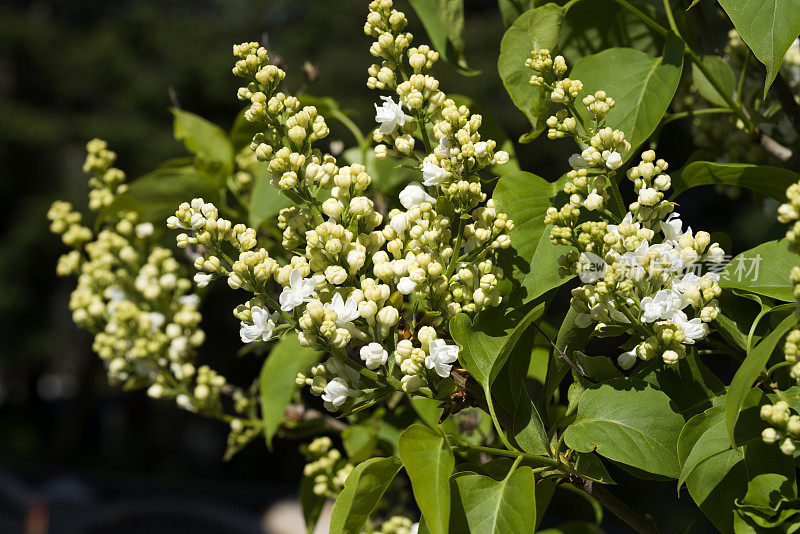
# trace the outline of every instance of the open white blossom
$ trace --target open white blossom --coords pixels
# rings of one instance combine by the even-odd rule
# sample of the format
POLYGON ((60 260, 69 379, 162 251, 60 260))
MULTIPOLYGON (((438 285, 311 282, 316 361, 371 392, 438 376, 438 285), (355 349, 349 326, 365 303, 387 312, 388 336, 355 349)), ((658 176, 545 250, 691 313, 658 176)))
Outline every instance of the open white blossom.
POLYGON ((425 366, 429 369, 435 370, 436 374, 443 378, 449 376, 451 371, 452 365, 458 359, 459 347, 455 345, 448 345, 443 339, 434 339, 429 342, 429 353, 425 360, 425 366))
POLYGON ((241 321, 240 336, 243 343, 249 343, 260 340, 263 341, 268 341, 271 337, 274 331, 279 314, 276 312, 271 315, 267 309, 255 306, 251 310, 252 324, 241 321))
POLYGON ((388 358, 388 352, 378 343, 373 342, 360 348, 360 356, 368 369, 372 370, 376 369, 387 362, 388 358))
POLYGON ((449 174, 449 173, 437 165, 429 161, 425 161, 421 169, 423 177, 423 185, 428 186, 435 186, 440 184, 446 180, 449 174))
POLYGON ((288 312, 308 301, 315 288, 315 282, 311 279, 303 278, 299 270, 292 269, 289 279, 289 286, 284 288, 278 299, 282 310, 288 312))
MULTIPOLYGON (((660 222, 660 225, 665 241, 676 242, 685 233, 682 229, 682 222, 680 219, 680 215, 676 213, 673 213, 668 216, 666 220, 660 222)), ((688 227, 686 233, 692 234, 691 227, 688 227)))
POLYGON ((435 203, 435 199, 431 196, 427 194, 421 184, 415 181, 406 186, 399 194, 399 198, 401 203, 406 209, 410 209, 414 207, 418 206, 424 202, 435 203))
POLYGON ((398 282, 397 287, 398 291, 405 295, 410 294, 415 291, 417 287, 417 283, 416 283, 408 277, 402 277, 398 282))
POLYGON ((324 309, 331 309, 337 314, 336 325, 340 327, 344 327, 361 316, 358 311, 358 303, 351 297, 344 301, 341 294, 337 293, 333 297, 331 303, 324 304, 324 309))
POLYGON ((680 293, 671 289, 662 289, 656 293, 654 297, 646 296, 641 301, 642 312, 641 321, 646 323, 653 322, 657 320, 672 320, 673 316, 680 310, 686 306, 686 302, 680 293))
POLYGON ((708 328, 699 317, 688 320, 687 315, 681 311, 677 311, 670 320, 681 329, 686 337, 685 344, 689 345, 694 344, 696 340, 701 339, 707 334, 708 328))
POLYGON ((403 126, 406 122, 412 118, 404 113, 400 104, 394 102, 392 98, 387 96, 380 97, 384 102, 381 106, 375 105, 376 114, 375 119, 380 125, 378 130, 382 134, 387 134, 391 133, 399 126, 403 126))
POLYGON ((619 152, 606 150, 602 152, 602 157, 607 167, 612 170, 619 168, 623 162, 622 156, 619 152))
POLYGON ((327 383, 321 396, 324 401, 337 408, 341 406, 353 393, 343 378, 336 377, 327 383))

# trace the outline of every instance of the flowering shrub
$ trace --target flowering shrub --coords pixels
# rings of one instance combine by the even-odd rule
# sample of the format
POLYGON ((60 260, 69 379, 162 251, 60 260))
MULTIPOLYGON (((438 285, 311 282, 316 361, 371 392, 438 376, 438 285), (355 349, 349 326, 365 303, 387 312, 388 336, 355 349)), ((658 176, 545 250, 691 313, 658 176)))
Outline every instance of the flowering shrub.
MULTIPOLYGON (((585 31, 589 2, 547 3, 523 12, 512 2, 500 2, 507 28, 497 64, 504 86, 533 129, 518 140, 523 145, 546 131, 549 139, 573 138, 578 147, 562 177, 549 181, 520 169, 511 140, 487 137, 484 118, 462 97, 447 94, 433 73, 442 59, 466 74, 462 2, 440 0, 412 1, 435 46, 413 43, 405 15, 388 0, 372 0, 364 27, 375 62, 368 70, 367 86, 376 92, 374 129, 366 136, 331 100, 283 90, 284 73, 257 42, 235 45, 233 74, 244 81, 237 94, 246 107, 230 135, 197 116, 175 109, 175 133, 194 157, 166 163, 152 174, 128 182, 104 141, 88 143, 89 207, 96 215, 93 231, 67 203, 55 202, 49 214, 53 229, 72 250, 60 259, 58 273, 79 279, 70 301, 75 323, 94 334, 94 349, 106 363, 110 381, 230 424, 229 456, 254 439, 325 434, 300 447, 307 458, 301 488, 305 518, 312 529, 325 499, 334 499, 331 532, 534 532, 556 488, 568 488, 615 514, 637 532, 657 532, 656 519, 621 502, 606 487, 619 467, 642 479, 676 480, 716 528, 724 532, 792 531, 798 520, 795 462, 800 435, 800 323, 795 313, 800 295, 800 176, 787 168, 730 162, 731 151, 714 161, 696 157, 676 172, 653 150, 663 123, 719 113, 735 118, 723 134, 787 167, 796 166, 800 107, 795 93, 800 15, 790 4, 719 0, 735 29, 725 57, 699 56, 681 36, 692 29, 689 17, 677 21, 666 1, 659 16, 623 0, 613 0, 628 33, 645 29, 649 47, 664 49, 659 57, 620 45, 598 52, 559 38, 585 31), (713 184, 746 189, 781 202, 776 219, 790 226, 785 240, 771 241, 732 257, 727 236, 687 226, 675 198, 696 187, 713 184), (265 355, 261 376, 238 386, 195 359, 204 336, 199 326, 207 287, 222 280, 242 298, 234 313, 246 352, 265 355), (352 131, 359 145, 338 158, 324 151, 332 120, 352 131), (710 371, 708 359, 731 356, 732 377, 710 371), (764 25, 759 9, 772 9, 776 26, 764 25), (715 107, 685 106, 696 95, 715 107), (570 291, 568 312, 557 310, 570 291)), ((572 523, 563 530, 599 527, 572 523)))

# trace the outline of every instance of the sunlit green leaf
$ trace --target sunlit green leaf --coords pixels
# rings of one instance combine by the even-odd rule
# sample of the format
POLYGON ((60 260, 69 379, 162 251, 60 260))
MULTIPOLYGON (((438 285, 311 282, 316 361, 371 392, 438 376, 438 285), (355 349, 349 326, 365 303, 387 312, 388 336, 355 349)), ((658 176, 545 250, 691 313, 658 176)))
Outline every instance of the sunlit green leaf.
MULTIPOLYGON (((581 80, 584 85, 578 100, 601 89, 616 101, 616 105, 606 117, 606 125, 623 131, 634 149, 644 142, 654 131, 671 102, 680 80, 683 63, 683 42, 670 33, 665 46, 663 56, 656 58, 631 48, 614 48, 580 59, 572 69, 570 77, 581 80)), ((579 111, 586 121, 591 121, 588 111, 579 106, 579 111)))
POLYGON ((545 92, 539 88, 530 85, 529 81, 533 71, 525 67, 525 62, 532 50, 544 48, 552 49, 557 45, 559 28, 563 17, 563 8, 552 3, 525 12, 517 18, 503 36, 498 61, 498 72, 505 88, 514 103, 527 117, 534 129, 533 138, 545 128, 544 123, 549 115, 550 102, 545 92))
POLYGON ((800 180, 800 174, 782 168, 738 163, 722 163, 703 161, 694 161, 685 167, 676 175, 672 177, 673 199, 685 191, 698 186, 722 184, 736 186, 745 188, 780 201, 784 201, 786 189, 792 184, 800 180))
POLYGON ((719 0, 719 2, 744 40, 759 60, 766 66, 767 72, 764 91, 765 96, 769 87, 776 76, 786 52, 800 33, 800 10, 795 2, 784 0, 719 0))
POLYGON ((723 288, 738 289, 788 302, 795 300, 789 275, 793 267, 798 265, 798 259, 796 254, 789 252, 787 240, 780 240, 766 242, 740 254, 733 258, 722 273, 719 285, 723 288))
POLYGON ((424 517, 429 530, 433 534, 446 534, 448 529, 451 497, 449 479, 455 464, 454 456, 444 436, 421 425, 412 425, 401 434, 399 444, 400 457, 410 478, 415 499, 424 517))
MULTIPOLYGON (((703 65, 709 70, 713 78, 717 80, 721 85, 728 97, 733 98, 736 90, 736 78, 729 64, 721 58, 717 56, 703 56, 702 61, 703 65)), ((692 63, 692 77, 699 93, 702 96, 711 103, 724 107, 728 107, 728 105, 723 97, 706 77, 697 65, 692 63)))
POLYGON ((331 516, 330 533, 335 534, 360 534, 366 521, 392 481, 402 467, 401 461, 393 457, 372 458, 363 462, 354 468, 346 480, 344 488, 336 498, 331 516))
POLYGON ((765 367, 771 355, 778 343, 789 330, 797 324, 797 318, 792 314, 785 318, 773 331, 751 350, 736 372, 728 389, 725 405, 725 421, 730 443, 735 445, 734 430, 746 397, 752 385, 761 373, 765 371, 765 367))
POLYGON ((273 437, 284 419, 285 410, 291 399, 296 387, 295 380, 298 373, 319 360, 319 353, 306 347, 302 347, 295 335, 287 335, 273 347, 263 365, 259 380, 261 409, 265 435, 268 446, 271 447, 273 437))
POLYGON ((680 468, 675 450, 678 438, 684 422, 683 418, 672 410, 669 397, 646 382, 631 378, 623 378, 610 381, 584 391, 580 399, 576 420, 565 430, 565 442, 569 447, 582 452, 596 451, 604 457, 653 473, 678 478, 680 468))
POLYGON ((533 471, 528 467, 519 467, 500 482, 488 476, 467 472, 453 476, 454 485, 457 490, 454 501, 450 532, 468 532, 472 534, 480 534, 533 533, 536 525, 535 483, 533 471))

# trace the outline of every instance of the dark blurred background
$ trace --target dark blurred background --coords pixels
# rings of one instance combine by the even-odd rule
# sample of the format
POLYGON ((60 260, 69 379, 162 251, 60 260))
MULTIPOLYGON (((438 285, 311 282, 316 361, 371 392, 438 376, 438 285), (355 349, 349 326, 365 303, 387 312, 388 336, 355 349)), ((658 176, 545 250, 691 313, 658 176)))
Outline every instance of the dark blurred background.
MULTIPOLYGON (((0 183, 0 337, 0 534, 24 532, 257 532, 260 515, 274 501, 295 494, 303 463, 294 443, 279 442, 271 455, 259 439, 227 463, 222 461, 228 431, 224 425, 179 411, 171 404, 151 401, 141 392, 125 393, 107 386, 100 361, 90 351, 90 338, 72 324, 67 304, 74 280, 57 280, 54 266, 64 247, 48 232, 45 212, 57 197, 85 206, 86 179, 81 170, 86 141, 96 136, 106 139, 119 156, 117 164, 133 178, 147 172, 167 158, 184 154, 183 147, 173 139, 169 107, 175 103, 228 129, 238 110, 231 44, 260 39, 285 60, 289 88, 299 87, 305 78, 301 66, 306 59, 319 69, 319 78, 306 92, 335 97, 365 130, 372 121, 372 103, 378 97, 365 87, 369 40, 362 32, 367 0, 4 0, 0 5, 0 183), (145 509, 152 515, 128 530, 113 521, 145 509), (195 518, 161 531, 170 512, 187 513, 195 518), (95 531, 80 523, 96 520, 95 531)), ((481 75, 467 79, 445 64, 437 72, 445 92, 465 94, 480 102, 514 139, 528 130, 524 117, 511 103, 497 77, 495 65, 503 28, 495 0, 467 0, 467 60, 481 75)), ((683 208, 689 224, 731 231, 738 251, 775 232, 769 217, 748 198, 733 200, 705 192, 683 208)), ((203 328, 209 336, 200 358, 220 369, 251 378, 258 371, 256 363, 233 359, 238 342, 237 325, 229 310, 238 302, 225 287, 216 290, 223 304, 205 312, 203 328)), ((564 172, 571 145, 542 139, 517 148, 523 168, 553 179, 564 172)), ((677 121, 663 131, 659 153, 678 168, 692 151, 687 124, 677 121)), ((427 40, 413 13, 404 3, 417 43, 427 40)), ((675 500, 672 484, 662 485, 663 503, 675 500)), ((577 514, 567 504, 556 516, 567 520, 577 514)))

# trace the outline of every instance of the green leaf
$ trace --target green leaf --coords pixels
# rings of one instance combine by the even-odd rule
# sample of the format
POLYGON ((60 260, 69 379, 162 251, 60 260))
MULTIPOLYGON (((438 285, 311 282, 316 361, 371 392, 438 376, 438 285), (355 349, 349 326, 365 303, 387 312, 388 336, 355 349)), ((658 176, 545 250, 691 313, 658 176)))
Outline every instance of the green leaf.
POLYGON ((704 161, 694 161, 682 169, 677 175, 672 177, 673 199, 688 189, 700 186, 720 184, 731 185, 745 188, 780 201, 785 201, 786 188, 800 180, 800 174, 781 168, 776 167, 734 163, 720 163, 704 161))
POLYGON ((743 463, 744 453, 731 447, 726 434, 724 422, 724 406, 715 406, 704 412, 693 417, 687 422, 680 435, 678 443, 678 454, 682 467, 678 484, 679 489, 685 480, 690 496, 717 528, 724 532, 730 532, 732 519, 731 507, 735 499, 741 494, 742 486, 746 481, 746 471, 743 463))
POLYGON ((472 534, 480 534, 533 533, 536 525, 535 482, 533 470, 524 466, 516 469, 502 480, 498 481, 490 477, 468 472, 454 475, 452 479, 456 488, 450 532, 468 532, 472 534))
POLYGON ((188 151, 196 156, 196 166, 212 185, 220 187, 233 170, 233 147, 225 131, 221 128, 199 116, 176 108, 171 109, 174 116, 173 130, 175 139, 184 143, 188 151))
POLYGON ((446 534, 448 529, 451 497, 449 479, 455 464, 454 456, 443 435, 437 433, 422 425, 412 425, 401 434, 399 442, 399 451, 400 457, 411 481, 414 496, 431 534, 446 534))
POLYGON ((725 420, 730 441, 735 447, 734 430, 742 407, 753 383, 764 370, 771 355, 778 343, 789 330, 797 324, 797 318, 792 314, 784 319, 771 333, 752 349, 740 366, 733 378, 727 392, 725 403, 725 420))
POLYGON ((534 299, 550 290, 567 282, 570 278, 561 278, 558 273, 558 258, 567 251, 567 247, 553 245, 550 241, 551 226, 544 223, 547 209, 552 206, 551 199, 561 192, 565 178, 551 183, 536 175, 522 171, 502 175, 498 181, 492 197, 497 210, 506 214, 514 221, 515 227, 510 236, 513 249, 517 255, 510 266, 504 268, 507 276, 512 273, 515 279, 519 279, 523 290, 516 297, 522 300, 534 299))
POLYGON ((645 379, 667 394, 674 404, 674 408, 685 417, 690 417, 705 410, 710 407, 716 398, 725 394, 725 386, 703 363, 696 354, 694 349, 690 349, 684 358, 674 365, 660 367, 648 375, 645 379))
MULTIPOLYGON (((721 85, 727 96, 733 98, 736 88, 736 78, 731 68, 726 61, 717 56, 710 55, 702 57, 702 62, 712 75, 721 85)), ((727 108, 728 104, 723 97, 705 76, 697 65, 692 63, 692 74, 693 80, 701 96, 711 103, 727 108)))
POLYGON ((313 491, 314 483, 313 479, 305 476, 301 479, 300 488, 300 498, 303 517, 306 525, 306 530, 307 534, 311 534, 315 528, 327 498, 324 496, 318 495, 313 491))
POLYGON ((764 425, 759 416, 760 406, 767 399, 760 390, 754 389, 748 393, 743 405, 744 409, 736 427, 736 444, 745 446, 738 450, 732 446, 728 438, 725 422, 725 408, 721 405, 713 407, 689 420, 682 431, 678 443, 678 454, 682 467, 680 484, 684 480, 693 500, 721 532, 732 532, 734 502, 744 495, 748 479, 763 473, 779 473, 793 481, 795 477, 792 459, 781 454, 777 447, 761 443, 760 433, 764 425))
POLYGON ((517 18, 526 11, 533 7, 533 0, 498 0, 498 5, 505 29, 506 28, 510 27, 517 18))
POLYGON ((104 221, 122 211, 134 211, 140 214, 143 221, 148 221, 159 227, 163 227, 167 218, 173 214, 182 202, 187 202, 196 197, 201 197, 208 201, 215 201, 218 197, 217 190, 207 183, 193 166, 160 169, 142 176, 131 182, 128 189, 123 193, 117 196, 113 202, 105 208, 98 218, 98 223, 104 221))
MULTIPOLYGON (((522 335, 531 323, 541 317, 545 307, 542 302, 532 302, 523 308, 509 311, 506 315, 498 317, 497 312, 480 313, 472 323, 467 315, 459 314, 450 321, 450 333, 461 349, 459 357, 464 366, 483 389, 490 411, 494 413, 494 405, 491 392, 492 385, 522 335)), ((546 432, 538 413, 527 398, 524 412, 507 414, 512 417, 510 427, 524 435, 528 448, 527 452, 534 454, 544 454, 548 450, 546 432), (515 416, 523 417, 520 421, 513 420, 515 416)), ((496 413, 491 414, 496 426, 500 425, 496 413)), ((524 378, 524 371, 519 371, 520 380, 524 378)), ((520 399, 517 395, 515 402, 520 399)))
POLYGON ((255 182, 250 201, 250 206, 248 220, 250 226, 257 229, 264 224, 275 225, 273 220, 281 210, 294 204, 292 201, 275 187, 271 185, 266 162, 259 162, 254 165, 253 172, 255 182))
POLYGON ((748 484, 747 492, 744 498, 736 502, 734 527, 737 534, 747 532, 759 533, 774 532, 785 532, 790 533, 797 532, 800 527, 800 501, 796 497, 796 489, 794 485, 794 481, 781 474, 773 473, 766 473, 754 477, 748 484))
POLYGON ((272 447, 272 439, 283 421, 286 408, 290 402, 296 387, 295 381, 298 372, 318 361, 320 354, 309 348, 301 346, 295 335, 287 335, 273 347, 262 368, 259 380, 261 409, 265 435, 268 448, 272 447))
POLYGON ((787 50, 800 33, 800 10, 795 2, 784 0, 720 0, 719 2, 744 40, 756 56, 766 67, 767 72, 764 91, 764 96, 779 71, 781 63, 787 50))
POLYGON ((502 39, 498 61, 498 72, 504 86, 516 107, 524 113, 534 128, 534 137, 544 130, 545 122, 549 115, 550 103, 545 92, 538 87, 530 86, 529 81, 533 72, 524 66, 526 59, 530 57, 531 51, 543 48, 554 49, 558 42, 558 35, 564 12, 563 8, 551 2, 540 7, 523 12, 505 33, 502 39))
POLYGON ((721 274, 719 285, 723 288, 739 289, 788 302, 795 302, 789 275, 792 268, 798 264, 797 255, 788 251, 788 242, 784 239, 776 241, 770 241, 757 246, 734 257, 721 274))
POLYGON ((463 0, 408 0, 412 7, 421 21, 434 47, 443 59, 459 69, 461 74, 471 76, 479 74, 479 71, 470 70, 464 57, 465 42, 464 37, 464 13, 463 0))
POLYGON ((335 501, 331 516, 330 533, 335 534, 360 534, 366 521, 392 481, 402 466, 401 461, 393 457, 369 459, 355 467, 346 480, 344 487, 335 501))
POLYGON ((373 422, 368 422, 364 424, 350 425, 341 432, 341 436, 344 447, 347 454, 352 463, 356 464, 364 461, 374 455, 378 440, 378 431, 373 422))
POLYGON ((195 114, 175 108, 171 108, 174 118, 174 135, 175 139, 184 143, 189 152, 207 161, 230 162, 233 157, 233 149, 226 133, 223 129, 195 114))
MULTIPOLYGON (((577 100, 602 89, 617 102, 606 118, 607 126, 624 131, 632 146, 631 155, 655 130, 667 110, 679 83, 683 64, 683 42, 673 34, 669 34, 662 57, 656 58, 631 48, 614 48, 582 58, 574 66, 569 77, 583 81, 583 90, 577 100)), ((591 120, 589 113, 582 107, 578 107, 585 120, 591 120)))
POLYGON ((602 456, 651 473, 677 478, 681 472, 675 448, 684 422, 682 417, 671 409, 669 396, 641 380, 628 378, 613 380, 584 391, 580 399, 576 419, 565 431, 565 442, 571 448, 581 452, 597 451, 602 456))
POLYGON ((575 463, 575 469, 578 474, 587 479, 606 484, 614 484, 616 483, 608 472, 601 459, 592 453, 577 453, 577 457, 575 463))

